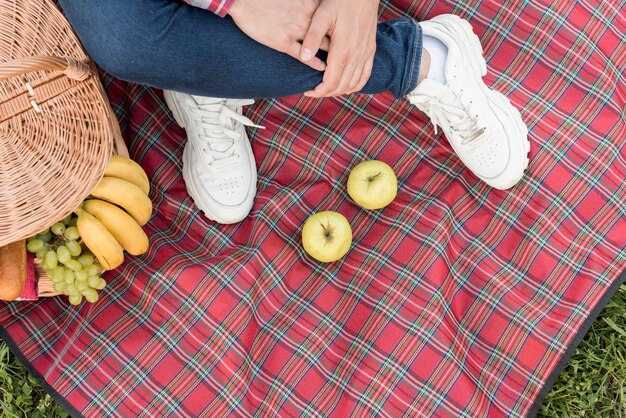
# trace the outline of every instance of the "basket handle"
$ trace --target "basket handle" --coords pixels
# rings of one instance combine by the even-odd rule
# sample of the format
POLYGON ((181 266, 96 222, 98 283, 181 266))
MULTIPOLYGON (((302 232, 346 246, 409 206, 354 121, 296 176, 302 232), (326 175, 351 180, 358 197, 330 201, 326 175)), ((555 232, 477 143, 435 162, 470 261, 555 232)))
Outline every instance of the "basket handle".
POLYGON ((93 74, 88 64, 84 62, 71 57, 38 56, 32 57, 24 57, 8 62, 0 63, 0 79, 21 75, 29 72, 40 71, 48 71, 55 70, 61 72, 71 79, 81 81, 86 79, 93 74))

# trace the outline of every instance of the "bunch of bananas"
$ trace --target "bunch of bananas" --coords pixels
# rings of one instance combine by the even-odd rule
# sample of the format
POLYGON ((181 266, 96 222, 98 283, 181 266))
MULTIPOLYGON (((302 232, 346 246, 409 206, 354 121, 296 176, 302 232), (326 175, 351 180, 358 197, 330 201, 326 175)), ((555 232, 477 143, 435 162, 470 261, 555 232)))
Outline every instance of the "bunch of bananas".
POLYGON ((109 270, 115 269, 123 263, 124 257, 124 250, 133 255, 139 255, 145 253, 148 248, 148 238, 142 228, 148 221, 152 214, 152 203, 148 196, 149 190, 149 180, 142 167, 133 160, 115 155, 111 157, 103 178, 90 195, 75 211, 77 217, 76 226, 83 242, 93 254, 104 269, 109 270))

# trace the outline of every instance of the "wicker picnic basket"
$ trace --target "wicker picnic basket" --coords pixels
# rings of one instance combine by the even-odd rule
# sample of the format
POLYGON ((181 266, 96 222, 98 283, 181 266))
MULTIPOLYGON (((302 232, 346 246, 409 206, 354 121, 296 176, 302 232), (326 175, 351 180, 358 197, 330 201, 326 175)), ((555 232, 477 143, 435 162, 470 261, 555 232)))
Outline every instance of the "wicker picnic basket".
MULTIPOLYGON (((129 156, 116 121, 94 65, 89 59, 65 18, 50 0, 0 0, 0 246, 34 235, 67 215, 83 201, 101 178, 112 153, 129 156)), ((46 288, 46 281, 39 283, 42 289, 46 288)), ((49 296, 57 293, 51 292, 41 296, 49 296)))

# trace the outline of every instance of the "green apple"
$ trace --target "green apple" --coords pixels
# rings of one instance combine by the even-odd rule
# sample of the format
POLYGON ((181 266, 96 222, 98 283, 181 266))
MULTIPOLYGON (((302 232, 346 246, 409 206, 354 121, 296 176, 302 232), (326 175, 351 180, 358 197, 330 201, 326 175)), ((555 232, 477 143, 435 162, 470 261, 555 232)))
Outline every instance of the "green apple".
POLYGON ((342 214, 331 211, 325 211, 309 216, 302 229, 302 243, 305 250, 309 255, 319 261, 328 263, 338 260, 348 252, 352 242, 352 231, 349 222, 342 214))
POLYGON ((397 194, 398 185, 396 176, 391 167, 382 161, 375 160, 371 160, 360 163, 351 170, 347 184, 348 193, 353 200, 360 206, 366 209, 379 209, 384 207, 393 201, 397 194))

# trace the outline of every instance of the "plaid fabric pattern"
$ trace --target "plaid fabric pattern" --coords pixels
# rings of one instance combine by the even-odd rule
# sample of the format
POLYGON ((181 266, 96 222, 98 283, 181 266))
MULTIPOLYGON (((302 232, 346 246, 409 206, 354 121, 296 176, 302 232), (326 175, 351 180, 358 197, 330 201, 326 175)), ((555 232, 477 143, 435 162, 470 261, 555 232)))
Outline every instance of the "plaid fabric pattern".
POLYGON ((519 417, 528 415, 545 383, 588 318, 626 266, 626 155, 625 75, 626 49, 625 1, 414 1, 382 2, 382 20, 407 14, 421 20, 443 13, 455 13, 469 19, 482 41, 488 63, 486 82, 508 96, 529 126, 532 147, 530 169, 520 185, 507 192, 491 189, 466 170, 443 137, 409 103, 386 94, 316 100, 299 97, 259 101, 245 113, 267 129, 250 132, 258 168, 258 192, 252 214, 240 225, 220 226, 206 220, 188 197, 180 171, 185 132, 175 125, 162 100, 161 92, 103 77, 134 158, 144 166, 152 180, 155 214, 146 228, 152 242, 149 252, 107 275, 108 285, 98 303, 73 308, 62 298, 0 305, 0 323, 26 358, 61 396, 85 416, 204 417, 323 417, 519 417), (300 229, 311 212, 334 209, 347 216, 354 230, 354 243, 346 258, 329 265, 318 264, 303 252, 300 229), (350 167, 374 157, 390 164, 399 176, 399 197, 383 211, 363 211, 350 202, 345 186, 350 167))
POLYGON ((234 0, 183 0, 187 3, 193 6, 208 10, 216 14, 221 17, 224 17, 228 12, 234 0))

